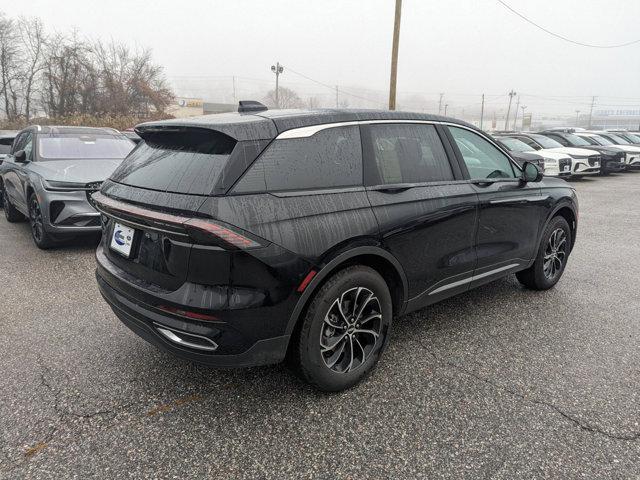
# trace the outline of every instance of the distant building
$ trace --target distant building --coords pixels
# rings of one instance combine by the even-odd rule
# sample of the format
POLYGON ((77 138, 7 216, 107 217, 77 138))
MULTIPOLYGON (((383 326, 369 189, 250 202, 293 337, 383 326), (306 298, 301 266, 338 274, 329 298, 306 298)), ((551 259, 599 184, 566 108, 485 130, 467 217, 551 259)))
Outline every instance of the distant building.
POLYGON ((170 105, 167 109, 167 113, 177 118, 183 118, 208 114, 223 113, 228 112, 237 111, 237 105, 235 104, 205 102, 203 99, 197 98, 177 97, 174 104, 170 105))
POLYGON ((208 102, 204 102, 203 107, 203 112, 206 116, 206 114, 215 114, 220 113, 235 112, 238 108, 237 104, 216 103, 208 102))
POLYGON ((640 129, 640 109, 635 109, 611 109, 594 111, 592 121, 592 128, 597 129, 607 129, 618 128, 632 130, 636 130, 640 129))

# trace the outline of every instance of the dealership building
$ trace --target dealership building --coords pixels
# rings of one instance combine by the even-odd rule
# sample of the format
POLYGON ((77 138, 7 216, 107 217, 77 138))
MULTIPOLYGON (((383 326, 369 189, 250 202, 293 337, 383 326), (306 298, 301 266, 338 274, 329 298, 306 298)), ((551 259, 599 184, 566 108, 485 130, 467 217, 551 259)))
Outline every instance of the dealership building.
POLYGON ((597 110, 593 112, 592 122, 592 128, 597 129, 622 129, 635 131, 640 130, 640 109, 609 109, 605 110, 597 110))

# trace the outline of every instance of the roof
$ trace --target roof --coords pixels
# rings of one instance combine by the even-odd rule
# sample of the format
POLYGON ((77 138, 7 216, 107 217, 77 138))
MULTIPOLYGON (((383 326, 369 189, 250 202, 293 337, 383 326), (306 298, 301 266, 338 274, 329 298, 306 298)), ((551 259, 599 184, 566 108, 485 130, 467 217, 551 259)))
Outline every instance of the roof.
POLYGON ((239 141, 246 140, 272 139, 284 131, 296 128, 332 123, 379 120, 402 120, 445 121, 462 125, 478 130, 475 126, 453 118, 436 115, 421 113, 380 110, 356 109, 313 109, 311 110, 269 110, 251 113, 227 113, 143 123, 136 127, 136 133, 144 135, 144 130, 150 128, 178 126, 201 128, 206 128, 219 131, 239 141))

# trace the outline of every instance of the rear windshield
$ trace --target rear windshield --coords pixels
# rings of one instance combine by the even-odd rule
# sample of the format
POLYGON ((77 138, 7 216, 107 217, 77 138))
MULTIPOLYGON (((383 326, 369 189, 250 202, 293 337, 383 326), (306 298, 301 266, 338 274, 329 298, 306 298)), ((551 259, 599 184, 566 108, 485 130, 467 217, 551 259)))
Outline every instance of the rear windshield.
POLYGON ((135 144, 123 136, 117 136, 105 134, 92 134, 88 135, 80 134, 58 134, 51 136, 43 136, 38 138, 38 153, 41 160, 75 159, 123 159, 133 148, 135 144))
POLYGON ((196 129, 192 128, 145 135, 145 140, 129 155, 112 175, 111 180, 120 183, 136 187, 166 192, 199 195, 209 195, 213 190, 217 180, 227 163, 236 144, 235 140, 221 133, 206 129, 196 129))

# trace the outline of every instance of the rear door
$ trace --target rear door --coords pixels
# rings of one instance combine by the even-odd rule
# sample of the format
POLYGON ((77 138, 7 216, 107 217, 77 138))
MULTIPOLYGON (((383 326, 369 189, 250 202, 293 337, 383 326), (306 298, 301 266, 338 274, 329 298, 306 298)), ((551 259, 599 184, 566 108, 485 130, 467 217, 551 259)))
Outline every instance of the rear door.
POLYGON ((443 142, 439 127, 432 123, 375 123, 362 126, 365 163, 365 180, 369 199, 379 225, 384 244, 403 265, 409 284, 409 309, 415 309, 468 289, 468 285, 460 280, 471 276, 476 260, 474 244, 475 239, 477 198, 474 187, 464 180, 447 141, 443 142))
POLYGON ((521 171, 508 156, 487 138, 468 128, 450 125, 447 130, 466 177, 479 199, 479 217, 476 243, 477 263, 472 286, 485 282, 502 275, 507 271, 515 271, 530 261, 536 253, 538 234, 547 198, 541 195, 540 183, 526 183, 521 181, 521 171))

